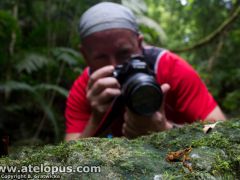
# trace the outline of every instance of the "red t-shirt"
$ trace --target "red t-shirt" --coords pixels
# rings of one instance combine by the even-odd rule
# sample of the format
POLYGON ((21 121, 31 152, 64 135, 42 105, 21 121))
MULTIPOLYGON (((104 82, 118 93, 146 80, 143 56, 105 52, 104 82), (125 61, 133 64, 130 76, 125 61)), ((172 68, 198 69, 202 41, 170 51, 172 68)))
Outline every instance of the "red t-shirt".
MULTIPOLYGON (((163 51, 158 57, 155 66, 155 70, 157 82, 161 84, 168 83, 171 87, 170 91, 167 93, 165 101, 165 111, 167 119, 177 124, 191 123, 197 120, 201 120, 205 119, 208 114, 215 108, 217 104, 198 75, 189 64, 178 56, 171 52, 167 51, 163 51)), ((90 117, 91 112, 91 108, 86 98, 86 89, 89 77, 89 68, 85 68, 83 72, 75 81, 71 89, 67 100, 66 107, 65 115, 66 119, 66 133, 81 133, 84 129, 90 117)), ((121 129, 121 125, 118 125, 118 131, 122 130, 121 129)))

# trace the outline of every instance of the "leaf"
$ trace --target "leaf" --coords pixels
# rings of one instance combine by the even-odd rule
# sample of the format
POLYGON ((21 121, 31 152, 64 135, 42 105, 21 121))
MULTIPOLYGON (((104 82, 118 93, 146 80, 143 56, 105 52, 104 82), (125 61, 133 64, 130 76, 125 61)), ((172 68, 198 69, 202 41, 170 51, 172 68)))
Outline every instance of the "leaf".
POLYGON ((227 109, 231 111, 239 111, 240 99, 240 90, 235 90, 227 94, 226 98, 224 99, 223 106, 227 109))
POLYGON ((43 84, 35 86, 35 87, 25 83, 21 82, 12 81, 8 81, 8 82, 1 84, 0 85, 0 91, 8 90, 9 91, 17 90, 18 91, 25 91, 30 92, 33 96, 37 104, 39 104, 41 108, 51 122, 54 128, 55 135, 57 141, 59 137, 59 129, 58 127, 56 118, 55 118, 53 110, 52 110, 48 104, 41 95, 41 94, 36 91, 38 89, 53 89, 62 94, 65 96, 66 96, 66 91, 63 89, 54 85, 45 85, 43 84))
POLYGON ((21 82, 12 81, 8 81, 8 82, 0 84, 0 91, 6 91, 4 90, 9 91, 17 90, 32 92, 33 94, 34 90, 33 87, 25 83, 21 82))
POLYGON ((133 12, 137 14, 141 14, 147 11, 147 6, 145 2, 141 0, 122 0, 122 4, 132 10, 133 12))
POLYGON ((162 45, 163 44, 164 44, 165 41, 166 43, 167 37, 164 31, 160 25, 155 21, 149 17, 148 17, 144 14, 146 13, 148 8, 145 2, 141 0, 122 0, 122 4, 132 10, 136 15, 136 20, 139 25, 142 25, 152 29, 153 30, 158 34, 159 38, 158 38, 162 45))
POLYGON ((24 107, 20 105, 16 104, 12 104, 14 105, 8 105, 4 107, 4 111, 5 110, 9 112, 13 113, 17 111, 21 111, 24 107))
POLYGON ((34 53, 30 53, 26 55, 25 58, 16 65, 16 68, 18 72, 26 71, 29 74, 33 73, 31 72, 37 71, 41 68, 46 65, 50 62, 49 58, 48 58, 45 56, 40 54, 34 53))
POLYGON ((159 39, 163 45, 164 41, 165 43, 167 39, 167 37, 164 31, 158 23, 152 19, 146 16, 140 15, 142 16, 137 16, 137 21, 138 23, 143 25, 154 30, 158 35, 159 37, 159 39))
POLYGON ((66 63, 71 66, 74 65, 75 65, 80 61, 82 63, 83 63, 82 61, 82 57, 80 53, 70 48, 58 47, 60 48, 56 48, 52 50, 53 55, 58 61, 62 61, 66 63))
POLYGON ((55 137, 55 139, 56 143, 58 139, 59 141, 59 131, 60 133, 56 118, 55 117, 54 113, 52 109, 44 99, 39 93, 35 93, 35 98, 41 107, 43 111, 52 124, 54 129, 55 137))
POLYGON ((10 13, 6 11, 0 10, 0 37, 1 41, 3 39, 9 39, 11 38, 11 34, 14 30, 15 31, 19 30, 19 28, 16 20, 10 13))
POLYGON ((57 92, 61 95, 65 97, 69 96, 68 95, 68 91, 65 89, 59 86, 50 84, 41 84, 34 87, 34 89, 38 91, 41 90, 53 90, 57 92))

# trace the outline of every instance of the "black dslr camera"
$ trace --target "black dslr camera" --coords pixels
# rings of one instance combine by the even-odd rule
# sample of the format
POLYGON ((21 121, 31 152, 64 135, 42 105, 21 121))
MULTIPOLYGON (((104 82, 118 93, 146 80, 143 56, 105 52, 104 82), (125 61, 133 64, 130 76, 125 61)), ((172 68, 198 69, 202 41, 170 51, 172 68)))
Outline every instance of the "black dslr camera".
POLYGON ((121 65, 116 66, 113 75, 119 82, 121 84, 121 88, 123 100, 129 109, 138 114, 147 116, 151 115, 159 109, 162 103, 163 98, 163 94, 161 89, 158 83, 156 82, 154 74, 149 68, 146 62, 144 61, 144 57, 139 55, 133 55, 130 60, 121 65))

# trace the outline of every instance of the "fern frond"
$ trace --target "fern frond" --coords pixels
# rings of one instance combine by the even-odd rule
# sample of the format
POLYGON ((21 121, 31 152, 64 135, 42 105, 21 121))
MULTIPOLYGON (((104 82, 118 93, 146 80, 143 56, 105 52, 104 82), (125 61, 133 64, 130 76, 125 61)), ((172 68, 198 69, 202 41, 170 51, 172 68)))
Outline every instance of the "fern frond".
POLYGON ((159 39, 162 43, 166 42, 167 38, 167 36, 162 28, 157 22, 150 18, 146 16, 142 15, 138 15, 137 18, 137 22, 142 25, 152 29, 158 34, 159 38, 159 39))
POLYGON ((80 53, 74 50, 69 48, 59 47, 60 48, 56 48, 52 50, 52 52, 54 56, 58 61, 62 61, 66 63, 71 66, 78 64, 79 62, 82 63, 83 63, 82 61, 82 57, 80 53))
POLYGON ((126 6, 132 10, 136 15, 136 17, 137 23, 144 26, 154 30, 157 33, 159 41, 160 41, 162 45, 167 39, 167 37, 164 31, 160 25, 154 20, 146 16, 145 14, 147 11, 147 6, 145 2, 141 0, 123 0, 121 1, 124 6, 126 6))
POLYGON ((59 131, 60 132, 57 122, 57 118, 56 120, 53 110, 44 99, 39 93, 35 93, 35 98, 37 101, 37 102, 41 107, 43 111, 52 124, 54 129, 55 137, 55 141, 56 143, 59 139, 60 135, 59 131))
POLYGON ((49 58, 46 57, 46 56, 39 54, 33 53, 29 53, 29 55, 28 53, 26 57, 25 55, 25 58, 16 65, 16 68, 18 72, 26 71, 29 75, 30 74, 34 71, 36 71, 38 70, 49 63, 50 62, 49 58))
POLYGON ((53 90, 57 92, 61 95, 65 97, 69 96, 68 95, 68 91, 65 89, 59 86, 50 84, 39 84, 41 85, 34 86, 34 89, 38 91, 41 90, 51 90, 49 91, 53 90))
POLYGON ((67 96, 67 92, 64 89, 54 85, 47 85, 41 84, 43 85, 32 86, 28 84, 21 82, 12 81, 8 81, 8 82, 0 84, 0 91, 14 91, 12 90, 21 91, 25 91, 30 92, 33 96, 33 98, 43 111, 51 122, 54 128, 55 135, 57 141, 59 138, 59 129, 57 123, 57 121, 54 115, 54 113, 52 109, 48 104, 37 90, 42 89, 48 89, 46 90, 53 89, 55 90, 66 97, 67 96))
POLYGON ((25 91, 34 92, 34 88, 28 84, 21 82, 12 81, 8 81, 5 83, 1 83, 0 86, 0 91, 7 91, 20 90, 25 91))
POLYGON ((21 105, 15 104, 11 104, 6 106, 5 105, 4 110, 5 110, 9 112, 14 113, 14 112, 23 110, 25 108, 21 105))
POLYGON ((55 54, 55 55, 59 54, 60 53, 67 53, 72 55, 73 56, 77 57, 81 57, 81 54, 77 51, 74 50, 74 49, 63 47, 58 47, 54 49, 53 52, 56 53, 58 54, 55 54))

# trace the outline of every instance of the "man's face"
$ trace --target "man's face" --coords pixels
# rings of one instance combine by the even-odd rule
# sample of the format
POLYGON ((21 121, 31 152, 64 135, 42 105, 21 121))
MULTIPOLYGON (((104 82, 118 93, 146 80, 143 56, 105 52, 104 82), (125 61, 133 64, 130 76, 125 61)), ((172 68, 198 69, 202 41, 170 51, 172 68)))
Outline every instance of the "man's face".
POLYGON ((114 65, 121 64, 130 58, 132 54, 141 54, 142 52, 141 45, 142 41, 142 37, 133 32, 129 30, 123 29, 110 29, 112 30, 107 30, 99 32, 94 33, 84 39, 81 49, 81 53, 82 52, 87 63, 91 69, 91 71, 94 71, 104 66, 109 65, 114 65))

